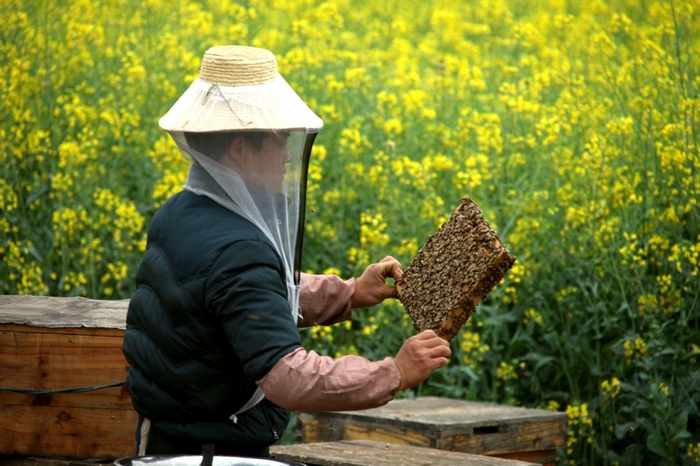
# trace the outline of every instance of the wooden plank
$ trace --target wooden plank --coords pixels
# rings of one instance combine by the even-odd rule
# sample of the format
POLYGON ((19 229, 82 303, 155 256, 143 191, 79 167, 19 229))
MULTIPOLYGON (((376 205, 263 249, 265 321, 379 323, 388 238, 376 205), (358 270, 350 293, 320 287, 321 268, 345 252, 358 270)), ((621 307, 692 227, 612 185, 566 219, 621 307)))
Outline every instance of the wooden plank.
POLYGON ((16 406, 0 410, 0 452, 7 455, 59 457, 74 458, 115 458, 135 455, 135 431, 138 417, 135 411, 122 409, 74 408, 43 406, 16 406))
POLYGON ((105 463, 108 461, 100 461, 97 463, 93 460, 64 459, 54 458, 31 457, 19 456, 8 456, 0 455, 0 463, 4 466, 94 466, 100 463, 105 463))
POLYGON ((71 408, 78 407, 86 408, 115 409, 129 410, 133 409, 129 392, 124 385, 118 387, 106 388, 87 392, 75 393, 36 394, 38 395, 17 393, 9 391, 4 391, 0 392, 0 414, 10 412, 15 406, 43 406, 71 408))
POLYGON ((504 456, 543 459, 566 444, 567 417, 565 413, 434 397, 424 397, 416 399, 395 400, 380 408, 353 412, 299 413, 297 417, 298 428, 303 443, 366 439, 493 456, 504 456))
POLYGON ((90 388, 125 382, 128 366, 122 351, 126 312, 128 301, 99 301, 80 298, 58 298, 27 296, 0 296, 0 388, 0 454, 81 459, 133 456, 135 447, 134 434, 138 416, 132 406, 130 396, 125 386, 90 390, 90 388), (50 391, 42 394, 19 393, 10 389, 29 389, 50 391), (74 388, 85 389, 74 393, 49 393, 53 391, 74 388))
POLYGON ((54 327, 48 328, 31 326, 23 324, 4 324, 0 323, 0 330, 10 332, 33 333, 46 333, 54 335, 74 335, 97 336, 106 336, 123 338, 124 330, 120 329, 104 328, 67 327, 54 327))
POLYGON ((79 297, 72 298, 56 297, 0 295, 0 323, 7 324, 19 324, 37 327, 52 328, 80 327, 93 328, 107 328, 126 329, 126 315, 129 300, 96 300, 79 297))
POLYGON ((412 425, 423 425, 427 423, 434 423, 443 427, 461 430, 463 426, 478 427, 487 427, 496 425, 500 422, 511 422, 519 420, 534 421, 545 419, 551 419, 566 418, 566 414, 544 410, 481 402, 474 402, 455 399, 436 397, 422 397, 413 399, 397 399, 382 407, 354 412, 348 411, 337 413, 340 415, 356 419, 381 420, 396 424, 410 423, 412 425))
MULTIPOLYGON (((547 429, 539 425, 533 426, 525 426, 522 432, 517 433, 514 440, 507 434, 503 433, 499 435, 487 435, 480 439, 473 440, 471 435, 467 436, 459 435, 443 438, 431 437, 407 428, 393 430, 377 426, 371 427, 349 423, 342 429, 337 429, 330 427, 331 423, 325 423, 325 435, 320 435, 323 423, 316 419, 310 419, 302 423, 304 441, 309 443, 338 441, 345 440, 352 441, 370 439, 374 441, 385 442, 401 445, 435 448, 449 451, 464 452, 477 452, 481 455, 487 455, 501 458, 532 462, 536 462, 556 454, 556 449, 539 448, 543 438, 537 433, 547 429), (518 444, 531 441, 535 448, 531 451, 522 451, 514 452, 510 451, 513 441, 518 444)), ((553 461, 545 464, 554 464, 553 461)), ((304 417, 305 413, 298 415, 304 417)))
MULTIPOLYGON (((123 337, 111 337, 22 332, 14 332, 0 331, 0 386, 15 388, 48 389, 53 390, 78 387, 106 385, 125 380, 129 367, 123 355, 122 348, 123 337)), ((17 394, 12 394, 13 400, 9 401, 8 392, 2 392, 0 404, 33 403, 29 400, 20 401, 16 399, 17 394)), ((121 405, 130 402, 124 395, 113 391, 106 396, 118 395, 113 401, 121 405)), ((69 395, 54 395, 62 398, 71 399, 69 395)), ((95 393, 99 398, 102 393, 95 393)))
POLYGON ((283 460, 300 462, 308 465, 321 466, 398 466, 433 465, 450 466, 454 465, 467 466, 522 466, 531 464, 529 463, 464 453, 453 452, 436 449, 395 444, 375 441, 362 440, 360 441, 346 441, 291 445, 287 446, 273 446, 270 451, 273 456, 283 460))
POLYGON ((435 446, 444 449, 458 451, 473 451, 486 455, 500 455, 516 451, 552 451, 564 445, 566 432, 561 430, 558 422, 554 421, 532 423, 526 422, 504 424, 497 426, 492 430, 474 434, 474 431, 464 434, 458 434, 450 436, 442 436, 435 446))
POLYGON ((311 414, 307 413, 298 413, 298 424, 301 430, 301 436, 304 443, 328 442, 344 440, 364 440, 369 439, 382 442, 427 447, 433 446, 432 437, 421 432, 423 426, 418 426, 412 429, 407 425, 400 429, 388 428, 378 423, 373 422, 363 423, 356 423, 349 419, 324 417, 324 413, 311 414))

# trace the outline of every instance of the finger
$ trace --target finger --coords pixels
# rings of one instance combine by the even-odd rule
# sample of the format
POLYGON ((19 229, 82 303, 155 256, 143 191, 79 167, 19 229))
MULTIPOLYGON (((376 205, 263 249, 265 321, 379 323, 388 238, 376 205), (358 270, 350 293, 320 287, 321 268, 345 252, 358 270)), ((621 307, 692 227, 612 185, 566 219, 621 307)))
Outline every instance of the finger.
POLYGON ((435 354, 442 354, 446 356, 451 356, 451 348, 449 342, 448 342, 442 338, 437 336, 433 330, 427 330, 413 337, 420 341, 420 345, 427 350, 435 350, 438 352, 435 354))
POLYGON ((386 285, 388 293, 388 294, 387 298, 391 298, 396 299, 399 297, 399 293, 396 287, 394 286, 386 285))
POLYGON ((438 367, 444 367, 448 365, 449 363, 449 358, 445 357, 446 358, 436 359, 436 362, 439 364, 438 367))
POLYGON ((401 278, 403 272, 401 263, 391 255, 385 257, 379 262, 376 264, 380 265, 382 272, 385 277, 391 277, 397 280, 401 278))
POLYGON ((449 346, 441 345, 437 345, 429 348, 425 348, 425 354, 429 357, 433 359, 445 359, 449 360, 452 354, 451 348, 449 346))
POLYGON ((396 260, 392 258, 391 260, 385 261, 378 263, 383 277, 390 277, 396 280, 400 279, 403 273, 401 264, 396 260))
POLYGON ((435 359, 441 359, 449 360, 450 357, 452 353, 450 348, 448 347, 444 347, 440 346, 442 347, 436 347, 431 350, 431 356, 435 359))
POLYGON ((431 329, 429 329, 421 332, 414 336, 414 338, 416 338, 420 340, 427 340, 435 338, 437 338, 437 335, 435 331, 431 329))
POLYGON ((396 281, 400 280, 402 277, 403 273, 403 269, 401 263, 397 261, 395 261, 392 266, 390 273, 391 277, 396 281))

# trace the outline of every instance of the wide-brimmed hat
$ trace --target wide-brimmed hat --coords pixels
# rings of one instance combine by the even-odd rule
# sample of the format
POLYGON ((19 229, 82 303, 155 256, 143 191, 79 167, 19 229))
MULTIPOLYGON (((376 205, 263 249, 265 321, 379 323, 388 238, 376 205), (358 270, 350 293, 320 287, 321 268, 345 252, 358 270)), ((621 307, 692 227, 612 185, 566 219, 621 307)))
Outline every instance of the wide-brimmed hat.
POLYGON ((260 48, 245 46, 216 46, 207 50, 203 58, 199 76, 159 122, 160 127, 169 132, 210 132, 252 130, 305 130, 311 132, 318 132, 323 125, 322 121, 301 99, 278 72, 275 55, 270 51, 260 48))

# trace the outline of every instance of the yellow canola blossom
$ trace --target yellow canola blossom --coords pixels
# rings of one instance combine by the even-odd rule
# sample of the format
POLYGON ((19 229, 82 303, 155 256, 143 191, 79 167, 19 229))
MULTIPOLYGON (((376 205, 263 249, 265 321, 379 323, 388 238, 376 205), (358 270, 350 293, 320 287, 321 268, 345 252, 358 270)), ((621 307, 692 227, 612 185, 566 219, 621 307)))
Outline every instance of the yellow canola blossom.
MULTIPOLYGON (((0 291, 4 294, 46 294, 116 299, 129 298, 144 248, 148 220, 170 196, 182 189, 189 164, 157 122, 198 74, 203 52, 212 45, 238 43, 268 48, 275 52, 281 74, 325 123, 312 150, 308 177, 303 267, 327 272, 361 273, 366 265, 392 253, 407 266, 430 235, 447 219, 462 197, 474 199, 518 261, 480 307, 478 317, 509 316, 506 324, 490 325, 480 321, 459 336, 458 356, 436 375, 452 394, 467 395, 466 389, 445 383, 459 364, 476 374, 469 396, 496 397, 490 390, 528 397, 552 409, 566 409, 570 420, 565 459, 575 464, 613 447, 601 444, 611 432, 594 432, 594 422, 622 422, 623 412, 611 412, 627 392, 623 375, 659 360, 655 350, 681 333, 687 342, 696 322, 700 266, 700 159, 697 134, 700 123, 699 0, 543 1, 490 0, 401 2, 357 0, 183 1, 173 2, 0 0, 0 236, 0 291), (572 352, 565 338, 558 349, 549 338, 567 330, 593 328, 610 334, 585 340, 603 345, 572 352), (556 358, 528 374, 514 352, 523 349, 556 358), (602 374, 617 374, 600 381, 580 380, 581 356, 591 354, 602 374), (608 404, 580 400, 586 390, 608 404), (542 384, 551 367, 560 377, 542 384), (571 390, 569 399, 544 391, 571 390)), ((397 302, 379 305, 384 315, 353 329, 350 323, 308 331, 316 349, 332 356, 376 351, 375 341, 406 335, 414 329, 397 302)), ((675 385, 685 376, 653 381, 654 403, 677 403, 684 391, 675 385)), ((662 439, 685 456, 667 463, 697 463, 700 453, 697 438, 662 439)), ((676 371, 696 370, 697 346, 693 343, 676 371)))

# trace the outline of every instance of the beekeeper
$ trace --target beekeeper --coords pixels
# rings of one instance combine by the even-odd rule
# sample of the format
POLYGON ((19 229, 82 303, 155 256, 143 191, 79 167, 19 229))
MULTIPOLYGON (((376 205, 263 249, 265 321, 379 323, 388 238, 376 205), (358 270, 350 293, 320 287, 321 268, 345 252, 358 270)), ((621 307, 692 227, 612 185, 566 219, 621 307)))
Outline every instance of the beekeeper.
POLYGON ((369 307, 396 296, 396 289, 385 282, 388 277, 399 279, 403 268, 392 256, 369 266, 358 279, 343 280, 336 276, 300 274, 306 175, 311 146, 323 124, 278 73, 275 55, 264 49, 242 46, 216 46, 204 53, 199 76, 160 121, 160 127, 169 132, 183 155, 192 162, 183 190, 170 198, 156 213, 149 227, 146 251, 136 276, 137 288, 129 304, 123 350, 130 367, 126 383, 140 419, 136 432, 137 454, 202 454, 202 446, 214 444, 216 455, 265 457, 288 423, 290 411, 352 410, 376 407, 391 401, 398 391, 416 386, 434 370, 446 365, 451 354, 448 344, 429 330, 407 339, 395 356, 374 362, 353 354, 334 359, 303 349, 297 326, 328 325, 351 319, 353 308, 369 307))

